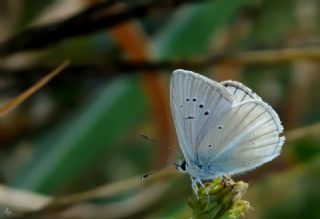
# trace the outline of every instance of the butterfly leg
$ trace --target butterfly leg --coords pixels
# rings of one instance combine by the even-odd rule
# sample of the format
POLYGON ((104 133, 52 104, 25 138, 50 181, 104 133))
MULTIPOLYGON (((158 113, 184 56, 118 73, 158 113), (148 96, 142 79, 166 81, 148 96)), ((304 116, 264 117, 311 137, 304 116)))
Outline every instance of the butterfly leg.
POLYGON ((208 204, 210 201, 209 194, 207 189, 203 183, 200 178, 197 178, 197 181, 199 184, 204 190, 206 194, 208 199, 208 204))
POLYGON ((196 195, 197 199, 199 199, 198 194, 198 184, 203 188, 207 196, 208 200, 209 203, 210 199, 209 201, 209 195, 208 191, 203 183, 199 177, 191 177, 192 183, 192 187, 196 195))
POLYGON ((230 176, 225 174, 225 175, 222 176, 222 179, 228 181, 230 178, 230 176))
POLYGON ((192 188, 195 194, 197 199, 199 200, 198 191, 198 187, 197 183, 196 178, 191 177, 192 184, 191 182, 192 188))
POLYGON ((225 182, 233 182, 232 178, 228 175, 223 175, 222 180, 225 182))

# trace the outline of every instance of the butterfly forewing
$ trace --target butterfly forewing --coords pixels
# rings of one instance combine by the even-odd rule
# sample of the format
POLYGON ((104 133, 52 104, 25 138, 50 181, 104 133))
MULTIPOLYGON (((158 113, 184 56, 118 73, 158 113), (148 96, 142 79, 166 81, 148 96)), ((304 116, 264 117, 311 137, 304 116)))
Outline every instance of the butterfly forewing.
POLYGON ((230 110, 233 101, 232 97, 223 86, 200 75, 189 71, 181 70, 175 70, 172 76, 170 87, 170 99, 172 112, 180 146, 185 158, 189 163, 198 161, 198 147, 202 139, 206 136, 209 131, 209 127, 230 110))

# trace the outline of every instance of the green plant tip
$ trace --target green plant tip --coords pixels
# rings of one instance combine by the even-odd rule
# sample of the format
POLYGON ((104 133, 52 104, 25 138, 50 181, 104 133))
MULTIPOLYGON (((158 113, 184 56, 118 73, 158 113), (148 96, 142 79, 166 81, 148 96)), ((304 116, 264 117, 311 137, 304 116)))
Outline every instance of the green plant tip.
POLYGON ((200 187, 199 186, 198 197, 194 194, 189 200, 189 205, 193 212, 193 219, 235 219, 243 216, 246 211, 251 208, 249 202, 242 200, 241 199, 245 193, 248 187, 247 183, 240 181, 235 183, 231 178, 223 179, 217 178, 212 181, 205 184, 205 187, 209 194, 209 198, 204 188, 200 187))

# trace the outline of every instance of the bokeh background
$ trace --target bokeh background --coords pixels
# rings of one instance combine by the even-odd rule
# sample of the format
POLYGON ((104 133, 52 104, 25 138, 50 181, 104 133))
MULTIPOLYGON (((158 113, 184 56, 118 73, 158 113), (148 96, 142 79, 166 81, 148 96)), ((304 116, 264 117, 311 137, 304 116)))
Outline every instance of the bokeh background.
POLYGON ((251 210, 244 216, 251 219, 304 218, 320 218, 320 111, 320 76, 319 72, 320 48, 320 2, 316 0, 212 0, 204 1, 164 0, 114 1, 82 0, 0 0, 0 102, 4 103, 13 98, 48 73, 65 60, 71 60, 71 65, 42 89, 12 112, 2 117, 0 121, 0 202, 2 216, 19 216, 21 212, 40 209, 54 197, 59 197, 60 206, 40 213, 41 218, 186 218, 190 212, 186 202, 192 192, 188 176, 169 169, 157 174, 144 181, 139 180, 141 175, 169 164, 177 159, 177 155, 162 145, 168 145, 179 151, 169 107, 169 80, 171 72, 178 67, 202 73, 217 81, 229 79, 238 80, 250 87, 278 112, 283 123, 287 139, 280 157, 258 169, 235 177, 248 182, 250 186, 244 199, 250 201, 255 210, 251 210), (158 140, 158 145, 141 137, 140 132, 158 140))

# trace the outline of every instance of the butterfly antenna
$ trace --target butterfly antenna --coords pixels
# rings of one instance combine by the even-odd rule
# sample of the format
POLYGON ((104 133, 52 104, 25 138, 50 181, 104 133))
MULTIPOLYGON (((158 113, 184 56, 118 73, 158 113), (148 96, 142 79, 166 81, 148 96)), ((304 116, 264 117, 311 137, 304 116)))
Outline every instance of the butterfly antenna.
POLYGON ((152 138, 141 132, 140 133, 139 132, 140 136, 152 142, 157 143, 158 143, 158 141, 152 138))
POLYGON ((144 174, 146 175, 141 176, 141 180, 143 180, 155 174, 160 172, 161 171, 170 167, 174 167, 175 165, 175 163, 169 163, 171 164, 167 164, 157 170, 144 174))
POLYGON ((166 145, 161 144, 156 140, 152 138, 141 132, 140 131, 140 136, 152 142, 157 144, 158 145, 166 148, 170 151, 173 152, 180 157, 183 157, 181 153, 178 152, 178 151, 171 147, 166 145))

